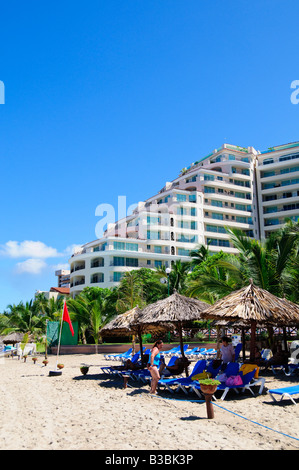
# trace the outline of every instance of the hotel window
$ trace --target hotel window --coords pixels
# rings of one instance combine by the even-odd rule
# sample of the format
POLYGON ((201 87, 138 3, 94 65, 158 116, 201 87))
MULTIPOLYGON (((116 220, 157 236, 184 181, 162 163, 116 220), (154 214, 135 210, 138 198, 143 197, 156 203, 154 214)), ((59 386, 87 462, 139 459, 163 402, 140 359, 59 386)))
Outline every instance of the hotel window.
POLYGON ((223 205, 222 201, 212 200, 211 201, 211 205, 214 206, 219 207, 223 207, 223 205))
POLYGON ((182 202, 186 202, 186 195, 181 194, 177 194, 177 201, 182 202))
POLYGON ((113 245, 115 250, 125 250, 125 242, 119 242, 114 241, 113 245))
POLYGON ((189 256, 190 252, 190 250, 187 250, 183 248, 178 248, 178 255, 181 256, 189 256))
POLYGON ((247 221, 246 217, 244 217, 236 216, 236 222, 243 223, 247 223, 247 221))
POLYGON ((196 204, 196 195, 195 194, 193 195, 189 195, 189 202, 195 202, 196 204))
POLYGON ((190 215, 192 216, 196 216, 197 215, 196 212, 196 208, 192 207, 190 210, 190 215))
POLYGON ((125 266, 125 258, 123 257, 113 257, 113 265, 116 266, 125 266))
POLYGON ((264 165, 275 163, 274 162, 273 158, 267 158, 269 159, 265 159, 263 162, 263 166, 264 165))
POLYGON ((104 274, 102 273, 96 273, 98 274, 93 274, 91 277, 91 283, 103 283, 104 281, 104 274))
POLYGON ((177 215, 187 215, 187 209, 182 207, 178 207, 177 210, 177 215))
POLYGON ((155 268, 160 269, 158 268, 162 268, 162 261, 155 260, 154 262, 155 268))
POLYGON ((126 266, 129 267, 138 267, 138 259, 132 258, 126 258, 126 266))
POLYGON ((161 223, 161 218, 159 217, 147 216, 147 224, 150 225, 150 224, 157 225, 161 223))
POLYGON ((138 244, 132 243, 126 243, 126 250, 131 251, 138 251, 138 244))
POLYGON ((123 276, 124 274, 125 273, 118 272, 114 272, 113 275, 113 282, 119 282, 123 276))
MULTIPOLYGON (((215 193, 215 188, 205 186, 204 189, 204 193, 215 193)), ((219 188, 218 191, 219 193, 219 188)))
POLYGON ((154 253, 156 253, 161 254, 162 252, 162 247, 160 246, 154 246, 154 253))
POLYGON ((212 213, 212 218, 214 219, 223 220, 223 214, 219 213, 212 213))
POLYGON ((159 240, 160 238, 160 232, 154 231, 149 231, 148 229, 147 234, 147 239, 152 240, 159 240))

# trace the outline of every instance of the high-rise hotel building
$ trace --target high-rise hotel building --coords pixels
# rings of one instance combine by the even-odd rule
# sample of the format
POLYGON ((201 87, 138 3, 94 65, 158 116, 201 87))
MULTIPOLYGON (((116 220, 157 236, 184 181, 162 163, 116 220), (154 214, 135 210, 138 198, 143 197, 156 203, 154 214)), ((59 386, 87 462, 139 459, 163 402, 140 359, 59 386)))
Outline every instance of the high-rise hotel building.
POLYGON ((116 286, 126 271, 143 267, 149 268, 168 267, 176 260, 189 261, 189 253, 200 245, 208 245, 212 254, 221 251, 233 253, 237 251, 230 242, 225 227, 233 227, 243 230, 246 235, 258 239, 266 238, 272 231, 282 227, 287 217, 297 222, 299 215, 299 142, 267 149, 264 153, 257 151, 252 147, 244 148, 226 144, 200 160, 183 169, 175 180, 166 184, 157 194, 138 204, 132 214, 117 222, 109 225, 102 238, 86 244, 70 258, 70 283, 71 295, 75 295, 88 286, 111 287, 116 286))

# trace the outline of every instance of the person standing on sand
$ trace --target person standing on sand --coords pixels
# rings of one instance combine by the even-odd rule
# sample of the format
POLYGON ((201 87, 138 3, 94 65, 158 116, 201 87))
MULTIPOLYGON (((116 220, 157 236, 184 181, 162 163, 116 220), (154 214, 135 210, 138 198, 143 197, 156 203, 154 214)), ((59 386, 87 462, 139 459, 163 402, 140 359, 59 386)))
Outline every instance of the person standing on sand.
POLYGON ((222 339, 222 345, 218 353, 217 357, 222 359, 223 366, 224 365, 225 365, 229 362, 234 362, 235 360, 235 352, 233 346, 229 342, 229 338, 225 336, 224 336, 220 339, 222 339))
POLYGON ((160 364, 160 352, 163 346, 163 341, 161 340, 157 340, 153 346, 153 347, 150 354, 148 365, 148 369, 150 372, 152 378, 151 383, 150 395, 151 394, 156 394, 157 385, 160 378, 159 368, 160 364))

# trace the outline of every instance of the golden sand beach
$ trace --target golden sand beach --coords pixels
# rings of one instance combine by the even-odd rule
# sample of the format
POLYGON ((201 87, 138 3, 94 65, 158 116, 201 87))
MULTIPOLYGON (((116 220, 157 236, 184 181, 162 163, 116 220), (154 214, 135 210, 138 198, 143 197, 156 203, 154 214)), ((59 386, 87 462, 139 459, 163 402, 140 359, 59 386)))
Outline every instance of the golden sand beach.
MULTIPOLYGON (((43 367, 41 355, 35 365, 29 356, 26 363, 17 359, 7 358, 0 361, 1 382, 0 421, 0 450, 7 450, 153 450, 231 450, 252 449, 269 450, 299 450, 299 407, 288 401, 275 404, 267 393, 254 397, 249 394, 236 395, 232 391, 224 401, 217 400, 214 405, 214 419, 207 419, 206 406, 196 395, 172 394, 162 391, 156 396, 149 395, 149 385, 129 381, 130 386, 124 390, 122 378, 112 378, 102 373, 101 365, 109 365, 102 354, 94 355, 68 355, 59 357, 64 364, 62 375, 58 377, 49 377, 49 370, 56 367, 56 356, 49 356, 49 365, 43 367), (80 371, 80 364, 90 364, 89 374, 84 377, 80 371)), ((276 378, 269 372, 265 376, 267 389, 298 384, 298 377, 287 377, 282 373, 276 378)))

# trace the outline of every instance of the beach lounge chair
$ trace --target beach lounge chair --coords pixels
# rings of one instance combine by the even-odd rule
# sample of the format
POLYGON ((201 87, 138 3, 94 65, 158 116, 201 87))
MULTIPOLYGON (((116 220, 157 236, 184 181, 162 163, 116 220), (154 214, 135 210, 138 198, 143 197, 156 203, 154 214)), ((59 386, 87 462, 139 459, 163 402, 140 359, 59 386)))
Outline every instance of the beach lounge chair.
MULTIPOLYGON (((187 344, 186 344, 183 346, 184 356, 185 354, 188 349, 189 345, 187 344)), ((179 351, 177 351, 173 354, 176 355, 178 357, 182 355, 181 352, 180 346, 178 350, 179 351)))
POLYGON ((198 349, 198 347, 195 347, 195 348, 188 350, 185 351, 185 356, 189 358, 189 359, 193 357, 194 355, 195 357, 196 352, 198 349))
POLYGON ((166 357, 173 356, 171 355, 175 354, 180 351, 180 345, 176 347, 174 347, 171 349, 167 351, 163 351, 163 355, 166 357))
POLYGON ((273 395, 278 394, 276 395, 281 395, 280 401, 285 398, 290 399, 295 405, 297 404, 293 398, 292 397, 293 395, 298 394, 299 394, 299 385, 295 385, 295 386, 286 387, 277 389, 274 389, 268 390, 268 392, 273 400, 273 401, 277 401, 273 395))
MULTIPOLYGON (((232 362, 227 364, 225 369, 223 370, 221 375, 224 376, 225 373, 225 380, 229 377, 233 376, 238 374, 239 372, 240 365, 236 362, 232 362)), ((191 390, 197 394, 202 399, 202 395, 200 385, 198 381, 193 381, 192 385, 190 386, 190 390, 191 390)), ((218 369, 218 373, 215 376, 215 377, 217 381, 217 376, 220 372, 220 371, 223 366, 223 364, 221 364, 218 369)), ((208 367, 207 371, 208 371, 209 367, 210 369, 211 363, 208 367)))
POLYGON ((238 361, 242 348, 242 343, 238 343, 235 348, 235 361, 238 361))
POLYGON ((252 387, 258 385, 258 383, 260 383, 259 394, 261 394, 264 387, 265 380, 266 379, 262 378, 255 379, 254 376, 256 372, 256 369, 254 369, 244 375, 243 376, 243 372, 239 372, 240 377, 241 375, 242 381, 243 383, 240 385, 236 385, 228 386, 224 384, 219 385, 216 390, 224 390, 220 400, 224 400, 229 390, 232 389, 237 393, 240 388, 242 391, 249 390, 254 397, 254 391, 253 393, 252 387))
MULTIPOLYGON (((117 370, 115 367, 111 366, 103 366, 105 367, 101 367, 101 368, 104 373, 116 375, 121 375, 121 371, 122 373, 124 370, 125 369, 118 368, 117 370)), ((131 361, 134 365, 138 360, 140 355, 140 352, 138 352, 132 357, 131 361)), ((127 370, 125 370, 125 371, 127 372, 127 370)))
POLYGON ((186 387, 191 385, 193 383, 192 378, 193 376, 203 372, 205 370, 206 366, 206 360, 199 360, 195 365, 189 377, 178 378, 170 379, 160 379, 158 383, 159 388, 161 386, 166 388, 166 389, 172 393, 174 393, 174 392, 171 387, 174 385, 178 385, 177 386, 176 392, 180 389, 182 389, 186 394, 186 387))
POLYGON ((124 353, 112 354, 108 354, 104 355, 104 358, 107 360, 119 360, 123 357, 128 358, 126 359, 130 358, 130 357, 132 353, 132 348, 130 348, 124 353))
POLYGON ((204 357, 203 354, 203 352, 207 351, 207 349, 203 347, 204 348, 199 348, 194 352, 193 357, 198 359, 199 361, 199 359, 204 357))
MULTIPOLYGON (((143 381, 145 383, 151 380, 151 376, 150 371, 146 368, 144 369, 133 371, 131 371, 130 374, 133 378, 143 381)), ((169 361, 167 365, 168 366, 172 366, 175 362, 177 358, 177 356, 172 356, 169 361)))
POLYGON ((207 349, 201 353, 204 358, 212 358, 216 356, 217 352, 217 350, 213 348, 209 348, 211 349, 207 349))

